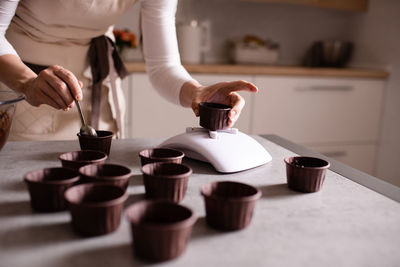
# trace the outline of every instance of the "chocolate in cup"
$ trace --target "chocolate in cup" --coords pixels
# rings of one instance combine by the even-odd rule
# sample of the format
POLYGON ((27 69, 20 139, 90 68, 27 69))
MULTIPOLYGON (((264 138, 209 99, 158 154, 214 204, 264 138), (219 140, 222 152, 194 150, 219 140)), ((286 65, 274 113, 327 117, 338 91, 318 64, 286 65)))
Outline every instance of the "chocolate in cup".
POLYGON ((64 195, 68 205, 72 220, 72 226, 77 233, 86 236, 93 236, 106 234, 114 231, 119 227, 124 203, 127 198, 127 193, 120 187, 108 184, 100 184, 88 183, 73 186, 66 191, 64 195))
POLYGON ((213 131, 223 129, 227 127, 229 119, 229 113, 232 107, 227 105, 215 103, 207 102, 203 102, 199 104, 200 126, 213 131))
POLYGON ((79 173, 81 177, 83 183, 98 182, 106 183, 118 186, 126 190, 128 186, 130 177, 132 176, 132 172, 130 168, 121 165, 113 164, 100 164, 102 165, 94 164, 84 166, 79 169, 79 173))
POLYGON ((133 248, 136 256, 145 260, 157 262, 169 260, 180 256, 184 252, 191 234, 193 226, 196 221, 196 219, 192 211, 188 208, 172 202, 161 200, 149 200, 137 202, 128 207, 126 212, 127 218, 131 225, 131 230, 133 241, 133 248))
POLYGON ((184 156, 184 153, 178 150, 173 149, 169 148, 156 148, 152 149, 146 149, 139 152, 139 156, 141 160, 141 165, 143 166, 146 164, 156 162, 160 162, 181 163, 184 156))
POLYGON ((287 179, 288 187, 293 190, 306 193, 316 192, 321 189, 325 178, 326 171, 329 167, 330 163, 322 159, 311 157, 296 156, 298 157, 293 157, 285 158, 284 160, 286 164, 287 179))
POLYGON ((107 155, 103 152, 90 150, 82 150, 80 151, 76 151, 64 153, 59 156, 59 160, 61 161, 63 167, 70 168, 77 170, 81 167, 86 165, 93 164, 104 164, 105 160, 107 159, 107 155))
POLYGON ((147 164, 142 167, 143 179, 147 198, 156 199, 162 199, 169 200, 174 202, 178 202, 182 201, 186 193, 188 181, 188 179, 192 172, 191 168, 183 164, 155 162, 147 164))
POLYGON ((82 136, 79 132, 77 135, 79 140, 80 146, 82 150, 91 150, 100 151, 106 153, 109 157, 112 140, 113 134, 111 131, 108 131, 96 130, 97 136, 83 135, 82 136))
POLYGON ((250 223, 252 218, 254 207, 256 202, 261 196, 261 191, 254 187, 246 184, 228 181, 222 181, 220 182, 215 182, 203 185, 201 188, 201 193, 204 197, 206 213, 206 221, 211 227, 222 230, 238 230, 247 227, 250 223))
POLYGON ((5 144, 8 138, 12 123, 14 114, 15 112, 17 103, 25 99, 25 96, 22 94, 14 91, 4 90, 0 89, 0 151, 5 144))
POLYGON ((66 168, 59 167, 57 168, 47 168, 31 171, 25 174, 24 180, 27 184, 30 196, 32 208, 37 211, 44 212, 51 212, 64 210, 67 208, 67 204, 64 199, 64 191, 79 181, 79 175, 77 171, 66 168))

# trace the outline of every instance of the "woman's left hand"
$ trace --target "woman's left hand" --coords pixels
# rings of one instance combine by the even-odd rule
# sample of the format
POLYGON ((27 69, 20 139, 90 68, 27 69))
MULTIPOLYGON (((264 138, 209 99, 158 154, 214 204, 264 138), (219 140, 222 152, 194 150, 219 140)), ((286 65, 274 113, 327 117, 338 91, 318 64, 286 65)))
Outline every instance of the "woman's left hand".
POLYGON ((202 86, 198 87, 195 94, 192 94, 192 101, 191 106, 196 116, 199 116, 199 112, 198 107, 199 103, 204 102, 210 102, 223 104, 228 105, 233 107, 229 114, 229 118, 228 127, 232 127, 239 117, 242 110, 245 104, 245 100, 236 92, 241 91, 257 92, 258 88, 253 84, 249 82, 242 80, 227 82, 222 82, 209 86, 202 86))

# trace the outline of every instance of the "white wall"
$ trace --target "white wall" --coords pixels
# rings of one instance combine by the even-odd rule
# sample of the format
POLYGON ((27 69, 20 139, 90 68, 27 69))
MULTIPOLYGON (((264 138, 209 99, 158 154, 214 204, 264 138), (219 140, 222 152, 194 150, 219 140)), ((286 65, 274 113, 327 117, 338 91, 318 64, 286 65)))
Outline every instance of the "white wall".
MULTIPOLYGON (((377 176, 382 179, 400 184, 400 60, 400 0, 369 0, 369 10, 365 13, 351 12, 283 4, 252 3, 239 0, 180 0, 176 20, 207 19, 212 22, 212 49, 206 56, 206 62, 228 62, 226 45, 228 40, 240 37, 246 34, 255 34, 264 38, 269 38, 280 43, 281 49, 279 64, 300 64, 304 54, 313 41, 321 39, 336 39, 349 40, 355 42, 355 52, 350 65, 355 66, 390 70, 390 75, 387 84, 384 106, 377 166, 377 176)), ((128 27, 136 31, 138 27, 138 5, 131 12, 122 17, 116 27, 128 27)))
MULTIPOLYGON (((227 41, 242 37, 247 34, 254 34, 264 38, 268 38, 278 42, 281 46, 280 64, 299 64, 302 60, 304 54, 312 42, 319 39, 336 39, 351 40, 354 19, 364 15, 357 13, 284 4, 270 4, 246 2, 239 0, 180 0, 176 20, 181 21, 194 19, 201 20, 210 20, 212 25, 212 50, 206 54, 206 62, 228 62, 227 47, 227 41)), ((122 17, 115 27, 128 27, 138 33, 138 4, 130 12, 122 17)))
POLYGON ((227 52, 226 48, 227 40, 230 40, 242 37, 247 34, 255 34, 262 38, 274 40, 281 44, 280 64, 299 64, 302 60, 304 54, 312 42, 319 39, 349 39, 351 36, 352 20, 361 14, 324 9, 285 4, 263 3, 246 2, 239 0, 181 0, 178 15, 178 19, 208 19, 212 22, 213 38, 213 48, 211 52, 206 55, 206 61, 211 62, 223 62, 227 61, 227 52))

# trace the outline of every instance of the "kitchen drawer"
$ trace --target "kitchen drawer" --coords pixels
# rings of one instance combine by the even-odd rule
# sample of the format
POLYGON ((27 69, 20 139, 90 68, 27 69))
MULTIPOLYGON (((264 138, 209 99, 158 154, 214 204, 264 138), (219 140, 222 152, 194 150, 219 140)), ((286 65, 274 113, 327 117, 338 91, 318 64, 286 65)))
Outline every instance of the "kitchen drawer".
POLYGON ((253 133, 257 134, 274 133, 298 143, 320 143, 358 141, 370 142, 377 140, 380 124, 381 109, 384 86, 383 80, 373 79, 367 79, 304 78, 280 77, 257 76, 255 82, 260 91, 254 99, 254 114, 252 128, 253 133))
POLYGON ((375 167, 377 146, 374 144, 338 144, 336 145, 308 145, 307 147, 314 151, 318 152, 328 157, 336 160, 346 164, 352 167, 372 175, 376 174, 375 173, 375 167))

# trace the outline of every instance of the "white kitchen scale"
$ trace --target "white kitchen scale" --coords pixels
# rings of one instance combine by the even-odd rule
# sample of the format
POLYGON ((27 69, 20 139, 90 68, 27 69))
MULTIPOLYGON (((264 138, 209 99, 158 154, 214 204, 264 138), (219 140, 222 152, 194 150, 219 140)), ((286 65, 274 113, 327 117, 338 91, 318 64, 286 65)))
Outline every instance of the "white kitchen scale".
POLYGON ((217 171, 224 173, 230 173, 242 171, 263 165, 272 160, 271 155, 256 140, 234 128, 230 128, 222 130, 212 131, 199 127, 188 127, 184 133, 171 137, 161 144, 160 147, 173 148, 184 152, 187 157, 212 164, 217 171))

